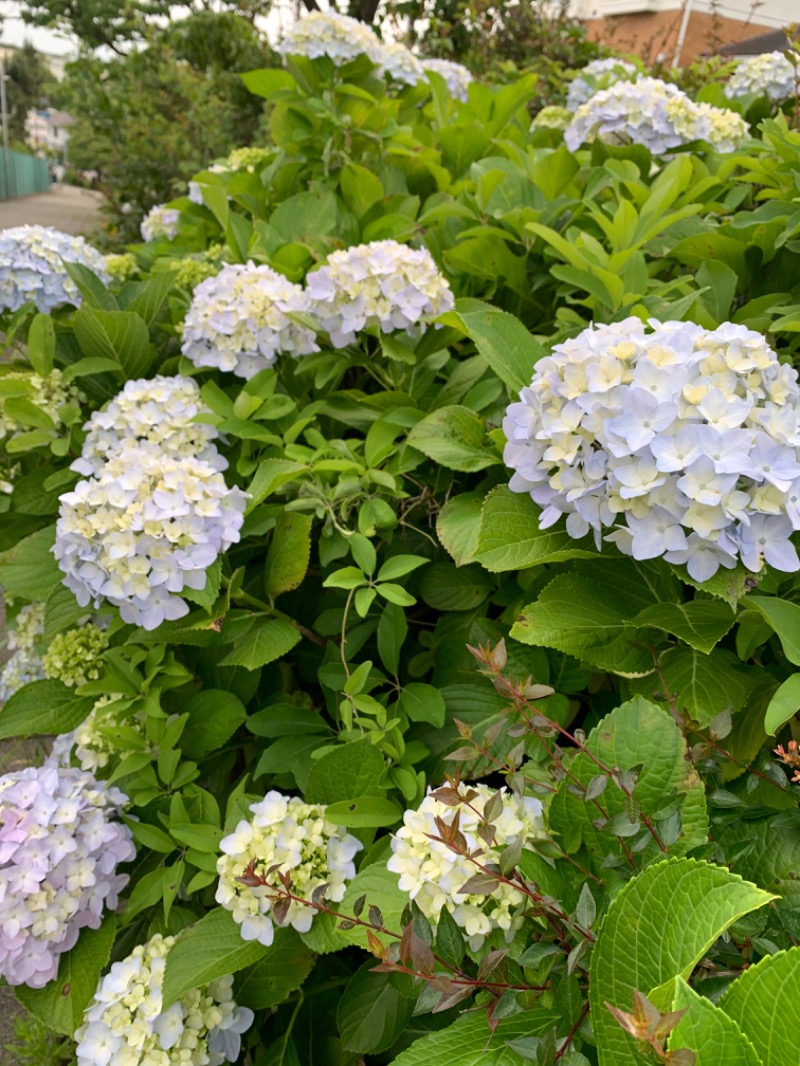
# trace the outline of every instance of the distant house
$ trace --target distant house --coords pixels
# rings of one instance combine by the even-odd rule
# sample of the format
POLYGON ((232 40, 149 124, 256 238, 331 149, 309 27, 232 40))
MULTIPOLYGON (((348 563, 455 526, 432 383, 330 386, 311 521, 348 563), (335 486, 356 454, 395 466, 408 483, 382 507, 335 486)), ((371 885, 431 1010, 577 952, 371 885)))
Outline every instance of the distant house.
POLYGON ((74 124, 74 119, 66 112, 51 108, 31 109, 26 118, 26 140, 34 151, 66 161, 70 127, 74 124))
POLYGON ((755 36, 781 30, 800 18, 800 0, 574 0, 570 12, 586 24, 593 39, 602 41, 621 51, 630 51, 650 61, 659 60, 670 63, 676 58, 679 65, 685 65, 706 54, 755 36))

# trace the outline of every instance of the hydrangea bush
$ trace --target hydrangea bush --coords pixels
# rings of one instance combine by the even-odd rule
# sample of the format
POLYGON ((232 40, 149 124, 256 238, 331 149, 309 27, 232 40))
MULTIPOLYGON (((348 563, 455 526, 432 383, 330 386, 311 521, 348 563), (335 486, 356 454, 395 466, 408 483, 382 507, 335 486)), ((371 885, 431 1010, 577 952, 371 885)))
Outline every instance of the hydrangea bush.
POLYGON ((76 264, 87 267, 101 278, 107 280, 104 257, 81 237, 69 235, 52 228, 35 225, 25 225, 0 231, 0 311, 15 311, 28 302, 33 302, 39 311, 48 312, 64 304, 80 305, 81 295, 64 264, 76 264))

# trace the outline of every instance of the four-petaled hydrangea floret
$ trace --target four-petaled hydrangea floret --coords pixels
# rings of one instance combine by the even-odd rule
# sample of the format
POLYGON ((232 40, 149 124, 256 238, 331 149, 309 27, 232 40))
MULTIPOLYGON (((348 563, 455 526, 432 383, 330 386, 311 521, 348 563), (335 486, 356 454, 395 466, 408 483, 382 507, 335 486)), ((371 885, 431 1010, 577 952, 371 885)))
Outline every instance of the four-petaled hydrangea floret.
POLYGON ((163 237, 172 241, 177 235, 179 230, 180 216, 179 210, 160 204, 152 207, 143 220, 140 227, 142 237, 145 242, 151 242, 163 237))
POLYGON ((448 60, 432 58, 420 60, 424 71, 431 71, 440 75, 444 78, 450 93, 454 98, 464 102, 468 101, 468 88, 473 79, 471 72, 461 64, 448 60))
POLYGON ((772 101, 779 102, 795 95, 796 87, 795 65, 782 53, 775 51, 746 58, 741 61, 727 83, 725 94, 732 99, 751 94, 765 95, 772 101))
POLYGON ((426 81, 425 71, 420 61, 406 46, 399 42, 394 42, 382 45, 379 54, 379 70, 382 75, 389 75, 395 80, 408 85, 416 85, 426 81))
POLYGON ((502 788, 498 792, 483 783, 463 788, 463 796, 473 793, 469 802, 458 802, 453 796, 447 804, 429 793, 416 811, 405 811, 403 825, 391 839, 392 855, 386 867, 400 876, 399 888, 409 894, 432 924, 438 923, 442 910, 446 909, 464 931, 471 950, 476 952, 494 929, 502 929, 509 942, 523 921, 526 897, 518 888, 501 882, 488 895, 464 893, 460 891, 480 871, 477 865, 463 854, 464 847, 471 853, 482 851, 478 861, 483 866, 496 866, 503 850, 512 845, 544 836, 541 821, 542 804, 537 799, 515 796, 502 788), (460 853, 445 842, 438 820, 452 827, 456 817, 463 841, 460 853), (486 820, 487 807, 493 829, 490 843, 478 832, 486 820), (496 814, 489 805, 497 794, 502 801, 496 814))
POLYGON ((221 474, 205 461, 191 457, 173 458, 160 449, 131 448, 108 461, 93 478, 79 482, 72 491, 61 495, 54 554, 65 576, 64 584, 72 590, 81 606, 106 600, 119 608, 123 620, 152 630, 164 621, 183 617, 190 609, 179 595, 184 588, 198 590, 204 588, 207 569, 232 543, 238 542, 246 496, 238 488, 228 488, 221 474))
POLYGON ((248 379, 263 369, 273 366, 281 353, 296 357, 319 351, 315 332, 292 318, 293 314, 311 311, 311 298, 303 289, 269 267, 250 263, 243 265, 224 265, 219 274, 200 283, 196 288, 184 323, 182 353, 198 367, 215 367, 248 379))
POLYGON ((311 59, 326 56, 337 65, 346 64, 364 53, 375 63, 380 62, 381 41, 362 21, 338 13, 315 11, 297 20, 284 36, 275 49, 284 56, 300 55, 311 59))
POLYGON ((129 828, 114 820, 128 799, 121 793, 77 769, 31 768, 0 776, 0 974, 11 984, 41 988, 56 976, 60 954, 73 948, 83 927, 99 928, 105 908, 114 909, 128 876, 116 873, 118 865, 136 857, 129 828))
MULTIPOLYGON (((256 940, 267 947, 273 942, 273 899, 283 890, 278 874, 289 874, 291 894, 310 901, 315 889, 326 885, 323 898, 336 902, 343 900, 347 882, 355 876, 354 856, 363 848, 363 844, 345 830, 325 820, 325 806, 305 803, 298 798, 271 791, 261 801, 250 806, 254 819, 240 821, 234 832, 222 840, 220 846, 222 853, 216 866, 220 877, 215 900, 231 912, 244 940, 256 940), (256 876, 267 880, 267 886, 250 887, 239 880, 252 863, 256 876)), ((318 911, 293 899, 281 924, 289 924, 300 932, 308 932, 318 911)))
POLYGON ((89 268, 104 282, 108 281, 104 257, 81 237, 73 236, 48 227, 24 225, 0 231, 0 311, 15 311, 25 303, 34 302, 39 312, 49 312, 63 304, 80 305, 82 298, 78 289, 68 273, 65 264, 78 264, 89 268))
MULTIPOLYGON (((73 759, 82 770, 94 773, 105 768, 120 749, 112 739, 114 733, 123 728, 129 733, 133 729, 142 740, 135 750, 156 752, 147 740, 145 729, 146 712, 138 711, 133 714, 126 713, 131 701, 118 694, 109 694, 98 698, 86 719, 72 731, 56 736, 45 762, 47 766, 68 767, 73 764, 73 759)), ((126 740, 126 747, 130 749, 130 742, 126 740)))
POLYGON ((102 979, 75 1035, 77 1066, 217 1066, 238 1061, 241 1050, 241 1037, 250 1027, 254 1019, 253 1010, 237 1005, 233 998, 233 977, 229 975, 184 993, 164 1011, 162 992, 167 957, 177 939, 156 934, 146 944, 137 946, 126 959, 114 963, 102 979))
POLYGON ((381 240, 336 251, 330 256, 326 265, 307 276, 307 289, 313 299, 313 312, 335 347, 339 348, 355 342, 357 334, 366 328, 378 328, 383 332, 408 331, 412 336, 425 331, 427 321, 453 308, 454 299, 448 283, 439 271, 429 251, 424 248, 416 250, 392 240, 381 240))
POLYGON ((156 450, 160 449, 173 458, 196 457, 223 471, 228 465, 211 442, 218 436, 215 426, 196 421, 201 416, 210 414, 201 397, 199 387, 193 379, 181 376, 157 376, 151 379, 128 380, 121 392, 102 410, 94 412, 84 428, 87 434, 80 458, 71 463, 71 469, 85 475, 96 475, 103 464, 123 451, 146 443, 156 450))
POLYGON ((609 88, 613 85, 622 81, 629 82, 635 80, 639 73, 637 67, 631 63, 616 57, 591 61, 570 82, 567 93, 566 106, 569 111, 573 112, 598 92, 609 88))
POLYGON ((692 323, 650 321, 651 330, 635 317, 614 325, 589 328, 537 363, 531 386, 522 390, 521 401, 507 408, 505 462, 513 471, 511 490, 528 493, 541 508, 540 526, 547 529, 565 515, 568 535, 579 538, 592 531, 599 548, 604 530, 619 549, 639 560, 663 556, 669 563, 684 564, 695 581, 711 579, 720 566, 733 569, 738 559, 750 570, 758 573, 766 563, 785 573, 800 569, 800 561, 790 538, 800 527, 800 393, 797 370, 780 363, 762 335, 730 322, 710 332, 692 323))
POLYGON ((563 131, 568 127, 572 119, 572 113, 566 108, 552 105, 544 108, 539 112, 535 116, 532 123, 532 128, 549 128, 563 131))
POLYGON ((20 399, 35 406, 52 421, 54 429, 61 424, 61 408, 77 401, 78 391, 73 385, 64 385, 60 369, 53 369, 48 375, 18 371, 12 371, 0 377, 6 395, 0 395, 0 439, 30 430, 30 423, 19 420, 14 410, 13 403, 9 405, 6 401, 20 399))
POLYGON ((635 82, 620 82, 596 94, 578 108, 565 133, 565 144, 573 152, 582 144, 597 139, 620 144, 632 143, 643 145, 657 155, 696 140, 708 140, 717 151, 730 151, 739 146, 748 136, 748 127, 741 117, 727 110, 694 103, 688 96, 675 86, 654 78, 640 78, 635 82))
POLYGON ((50 679, 59 680, 68 687, 76 687, 99 678, 102 666, 100 657, 110 644, 107 634, 92 623, 88 624, 57 634, 50 644, 43 658, 43 665, 45 676, 50 679))
POLYGON ((22 607, 17 614, 14 627, 10 631, 8 637, 8 646, 13 653, 0 671, 0 704, 4 702, 25 685, 34 681, 43 679, 45 675, 41 658, 36 646, 43 632, 45 607, 44 603, 34 603, 22 607))

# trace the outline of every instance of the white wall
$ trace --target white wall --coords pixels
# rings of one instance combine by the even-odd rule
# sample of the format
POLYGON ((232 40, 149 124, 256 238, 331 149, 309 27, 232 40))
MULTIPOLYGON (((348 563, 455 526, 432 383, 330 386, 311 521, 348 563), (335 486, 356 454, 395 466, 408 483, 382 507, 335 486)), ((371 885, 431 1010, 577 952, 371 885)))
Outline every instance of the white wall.
MULTIPOLYGON (((800 0, 715 0, 692 0, 692 9, 701 12, 715 12, 721 16, 752 23, 758 26, 785 27, 800 18, 800 0)), ((574 0, 569 12, 579 18, 602 17, 608 15, 682 10, 682 0, 574 0)))

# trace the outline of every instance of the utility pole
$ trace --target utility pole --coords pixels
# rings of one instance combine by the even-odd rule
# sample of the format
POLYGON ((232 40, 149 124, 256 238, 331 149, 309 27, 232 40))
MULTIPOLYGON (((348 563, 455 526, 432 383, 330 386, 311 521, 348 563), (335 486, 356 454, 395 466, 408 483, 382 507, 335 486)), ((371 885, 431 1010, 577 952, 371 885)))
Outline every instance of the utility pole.
POLYGON ((6 195, 9 200, 12 196, 11 181, 11 158, 9 148, 9 140, 8 117, 6 93, 6 77, 3 57, 0 53, 0 118, 2 122, 4 157, 6 185, 6 195))

